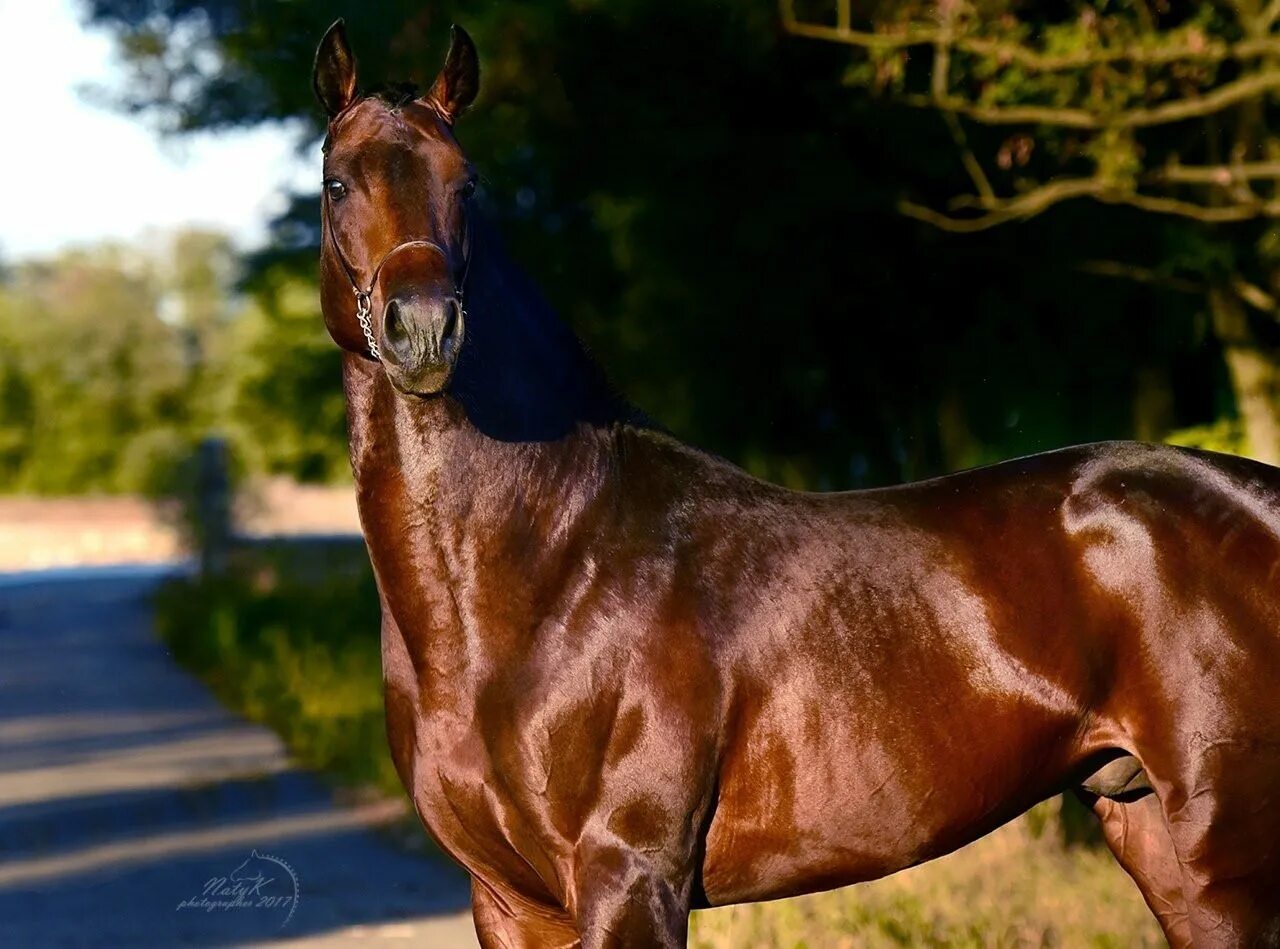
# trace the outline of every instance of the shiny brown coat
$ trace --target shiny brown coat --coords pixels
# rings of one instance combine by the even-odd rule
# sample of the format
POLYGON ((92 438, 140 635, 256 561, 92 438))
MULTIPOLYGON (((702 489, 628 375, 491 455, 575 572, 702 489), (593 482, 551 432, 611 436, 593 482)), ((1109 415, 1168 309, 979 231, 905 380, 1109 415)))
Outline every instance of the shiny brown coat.
POLYGON ((903 487, 827 495, 796 493, 760 481, 655 429, 618 402, 454 190, 469 171, 451 129, 475 91, 474 50, 460 31, 441 78, 426 97, 397 103, 355 96, 354 63, 338 26, 318 54, 317 88, 333 116, 325 170, 353 204, 327 202, 325 228, 364 273, 393 245, 425 233, 440 250, 405 256, 378 276, 374 314, 392 300, 465 289, 465 341, 455 364, 434 353, 430 367, 374 361, 356 323, 350 283, 326 239, 321 278, 325 318, 344 353, 352 457, 362 518, 380 590, 388 730, 395 765, 428 831, 472 875, 476 926, 484 946, 683 945, 690 908, 785 896, 872 879, 960 847, 1063 789, 1077 788, 1101 817, 1108 842, 1176 945, 1280 945, 1280 471, 1248 460, 1127 442, 1078 447, 903 487))

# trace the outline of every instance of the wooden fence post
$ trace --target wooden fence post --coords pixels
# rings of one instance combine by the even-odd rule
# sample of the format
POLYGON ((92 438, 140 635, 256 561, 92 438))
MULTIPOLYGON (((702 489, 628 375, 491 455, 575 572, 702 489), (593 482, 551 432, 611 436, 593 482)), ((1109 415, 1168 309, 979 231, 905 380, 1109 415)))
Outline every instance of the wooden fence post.
POLYGON ((232 534, 231 511, 231 484, 228 449, 225 439, 207 436, 199 445, 197 457, 196 512, 198 520, 197 530, 199 545, 200 570, 204 577, 221 575, 227 569, 232 534))

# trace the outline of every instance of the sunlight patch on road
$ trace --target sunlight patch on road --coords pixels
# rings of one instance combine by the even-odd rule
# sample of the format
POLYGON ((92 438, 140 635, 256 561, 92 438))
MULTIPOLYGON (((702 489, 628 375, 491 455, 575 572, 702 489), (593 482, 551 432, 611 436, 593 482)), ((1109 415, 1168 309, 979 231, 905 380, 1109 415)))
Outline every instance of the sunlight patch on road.
POLYGON ((138 748, 106 751, 74 763, 6 771, 0 765, 0 807, 93 796, 115 792, 172 788, 279 773, 291 768, 279 737, 261 728, 235 727, 191 738, 142 746, 138 748))
POLYGON ((196 727, 226 720, 226 715, 219 710, 206 709, 194 711, 54 714, 0 721, 0 756, 6 748, 36 743, 104 737, 117 737, 184 727, 196 727))
POLYGON ((56 878, 108 869, 120 869, 130 865, 244 846, 257 846, 268 840, 273 844, 290 839, 379 826, 400 818, 406 811, 401 801, 379 801, 346 810, 325 809, 317 812, 287 817, 238 823, 212 829, 174 832, 136 840, 115 842, 87 847, 70 853, 0 862, 0 889, 27 886, 56 878))

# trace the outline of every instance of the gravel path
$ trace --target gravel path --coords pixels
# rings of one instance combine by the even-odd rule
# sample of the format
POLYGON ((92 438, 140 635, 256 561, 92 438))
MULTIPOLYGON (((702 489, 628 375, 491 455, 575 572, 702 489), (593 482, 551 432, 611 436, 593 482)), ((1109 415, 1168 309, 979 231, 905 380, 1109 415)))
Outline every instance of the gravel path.
POLYGON ((379 801, 338 805, 324 783, 292 766, 274 734, 232 717, 173 662, 151 632, 147 595, 170 568, 110 568, 0 576, 0 946, 140 946, 249 944, 474 946, 464 876, 444 861, 395 846, 389 828, 404 819, 400 806, 379 801))

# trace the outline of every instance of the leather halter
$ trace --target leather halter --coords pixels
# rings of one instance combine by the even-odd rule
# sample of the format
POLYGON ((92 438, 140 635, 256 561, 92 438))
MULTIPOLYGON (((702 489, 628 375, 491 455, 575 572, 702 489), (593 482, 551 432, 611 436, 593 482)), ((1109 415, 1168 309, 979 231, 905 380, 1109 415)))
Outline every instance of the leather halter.
MULTIPOLYGON (((382 267, 395 255, 404 249, 420 246, 432 248, 448 263, 448 254, 438 242, 425 238, 416 238, 401 242, 385 253, 373 269, 366 288, 362 289, 356 278, 355 272, 338 242, 332 220, 332 212, 328 207, 330 200, 326 194, 325 198, 326 212, 324 224, 329 236, 329 241, 350 284, 356 300, 356 316, 365 338, 370 356, 377 361, 383 360, 371 323, 371 297, 382 267)), ((469 269, 471 253, 469 224, 464 223, 463 269, 461 279, 456 282, 454 292, 461 318, 465 321, 464 290, 469 269)))

